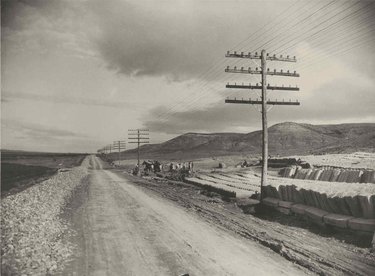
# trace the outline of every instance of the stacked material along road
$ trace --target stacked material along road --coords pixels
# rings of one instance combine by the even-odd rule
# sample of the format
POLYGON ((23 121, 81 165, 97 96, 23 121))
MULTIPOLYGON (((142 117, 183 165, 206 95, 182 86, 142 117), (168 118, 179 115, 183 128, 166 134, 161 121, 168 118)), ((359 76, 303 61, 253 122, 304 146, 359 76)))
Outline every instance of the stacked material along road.
MULTIPOLYGON (((371 233, 375 231, 375 184, 375 172, 370 170, 326 168, 327 169, 300 169, 296 171, 294 178, 288 181, 269 179, 269 185, 265 187, 265 197, 264 204, 271 206, 282 212, 287 214, 292 213, 305 216, 310 220, 316 223, 357 231, 365 231, 371 233)), ((287 174, 284 170, 283 175, 287 174)))
POLYGON ((348 169, 329 168, 309 169, 297 169, 294 167, 289 168, 285 168, 280 174, 284 177, 288 177, 298 179, 304 179, 324 181, 335 182, 360 183, 375 183, 375 171, 368 170, 348 169))
POLYGON ((362 182, 365 183, 375 183, 375 171, 371 171, 367 170, 363 172, 362 178, 362 182))
MULTIPOLYGON (((303 160, 316 167, 315 169, 303 169, 291 166, 280 171, 280 175, 284 177, 299 179, 304 179, 337 182, 360 183, 375 183, 375 153, 358 152, 350 154, 332 154, 322 155, 300 156, 303 160)), ((298 158, 297 156, 292 158, 298 158)))
POLYGON ((296 166, 291 166, 293 167, 287 167, 282 170, 282 174, 281 174, 283 177, 292 178, 294 177, 296 173, 296 168, 297 170, 296 166))
MULTIPOLYGON (((356 183, 317 181, 308 179, 306 180, 274 177, 268 176, 268 186, 265 187, 265 196, 274 198, 279 200, 302 204, 320 209, 332 213, 356 217, 356 218, 375 219, 375 185, 371 183, 364 183, 360 184, 356 183)), ((186 178, 191 184, 196 183, 202 185, 209 185, 220 188, 224 190, 235 192, 237 197, 248 197, 257 191, 259 192, 260 177, 250 172, 244 172, 242 173, 214 173, 205 175, 201 174, 193 178, 186 178)), ((335 171, 326 175, 332 177, 335 175, 335 171)), ((322 170, 313 174, 322 174, 322 170)), ((313 180, 315 176, 310 174, 313 180)))
POLYGON ((293 156, 290 158, 300 158, 312 165, 317 166, 330 166, 346 168, 353 168, 369 170, 375 170, 375 153, 359 152, 348 154, 335 154, 317 155, 297 156, 293 156))
POLYGON ((200 174, 195 177, 186 178, 185 181, 192 184, 209 186, 220 189, 230 192, 233 192, 237 198, 245 197, 249 197, 256 192, 260 192, 259 183, 250 183, 246 177, 233 173, 216 173, 214 174, 200 174))
POLYGON ((265 193, 267 197, 275 198, 280 200, 303 204, 321 209, 333 213, 351 216, 359 218, 374 219, 375 217, 375 185, 370 183, 365 183, 361 184, 355 183, 345 183, 304 180, 290 179, 286 184, 281 181, 274 181, 274 179, 269 179, 269 185, 265 187, 265 193))

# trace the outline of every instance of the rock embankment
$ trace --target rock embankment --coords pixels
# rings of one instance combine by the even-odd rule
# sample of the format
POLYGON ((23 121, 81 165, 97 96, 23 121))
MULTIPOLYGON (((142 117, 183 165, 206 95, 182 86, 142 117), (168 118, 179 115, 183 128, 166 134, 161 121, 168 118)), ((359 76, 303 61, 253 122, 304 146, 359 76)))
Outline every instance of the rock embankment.
POLYGON ((80 166, 67 171, 60 171, 49 179, 17 194, 9 196, 2 200, 1 205, 1 210, 2 214, 1 218, 2 260, 2 273, 5 275, 44 275, 52 273, 58 270, 59 266, 69 257, 74 246, 61 242, 61 237, 68 229, 65 223, 59 218, 63 208, 71 196, 75 188, 79 186, 82 181, 88 174, 88 170, 90 158, 86 157, 80 166))

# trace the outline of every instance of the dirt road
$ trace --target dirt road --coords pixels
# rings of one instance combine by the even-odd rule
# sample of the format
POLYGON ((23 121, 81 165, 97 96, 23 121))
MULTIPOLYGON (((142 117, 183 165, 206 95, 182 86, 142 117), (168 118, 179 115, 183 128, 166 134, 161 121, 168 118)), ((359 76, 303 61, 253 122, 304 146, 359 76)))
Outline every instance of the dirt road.
POLYGON ((256 243, 211 225, 197 216, 187 212, 176 204, 159 196, 146 193, 136 185, 108 170, 103 170, 103 164, 94 156, 92 160, 93 167, 85 193, 86 198, 73 214, 73 223, 79 235, 76 241, 80 248, 75 258, 67 268, 64 274, 77 275, 181 275, 185 273, 192 275, 305 275, 306 271, 283 258, 271 250, 256 243))

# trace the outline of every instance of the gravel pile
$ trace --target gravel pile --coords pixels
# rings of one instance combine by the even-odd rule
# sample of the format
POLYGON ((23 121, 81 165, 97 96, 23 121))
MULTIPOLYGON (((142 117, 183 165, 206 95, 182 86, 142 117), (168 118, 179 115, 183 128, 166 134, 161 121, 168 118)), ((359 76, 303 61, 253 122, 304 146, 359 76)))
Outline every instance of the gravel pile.
POLYGON ((1 203, 1 230, 2 248, 1 252, 2 258, 2 275, 47 275, 56 271, 62 262, 69 257, 73 249, 73 245, 66 244, 61 243, 61 237, 68 229, 66 225, 61 220, 59 216, 63 208, 71 196, 75 188, 80 185, 82 179, 88 175, 89 157, 87 157, 80 166, 67 171, 60 171, 49 179, 22 192, 4 198, 1 203))

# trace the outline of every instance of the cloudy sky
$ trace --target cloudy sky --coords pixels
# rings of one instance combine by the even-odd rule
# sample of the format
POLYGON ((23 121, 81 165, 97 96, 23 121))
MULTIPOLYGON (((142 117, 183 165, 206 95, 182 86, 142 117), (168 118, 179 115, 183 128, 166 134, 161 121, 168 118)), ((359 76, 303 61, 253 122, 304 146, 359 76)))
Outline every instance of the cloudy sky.
POLYGON ((371 1, 324 0, 320 1, 288 0, 198 0, 107 0, 11 0, 1 2, 2 32, 1 70, 2 86, 1 104, 2 148, 40 151, 79 152, 92 152, 115 140, 126 140, 128 128, 149 128, 152 142, 157 143, 187 132, 249 132, 261 128, 261 117, 256 106, 224 104, 225 97, 260 98, 256 91, 241 91, 225 88, 226 83, 260 83, 258 75, 230 74, 223 72, 226 66, 260 67, 257 60, 228 59, 224 57, 227 50, 254 52, 264 49, 271 54, 297 56, 298 63, 268 62, 269 69, 295 70, 301 74, 301 78, 268 77, 269 84, 299 85, 301 92, 269 92, 269 99, 299 100, 302 105, 290 107, 283 106, 271 108, 269 115, 269 125, 285 121, 293 121, 317 124, 359 122, 375 122, 375 15, 375 3, 371 1))

